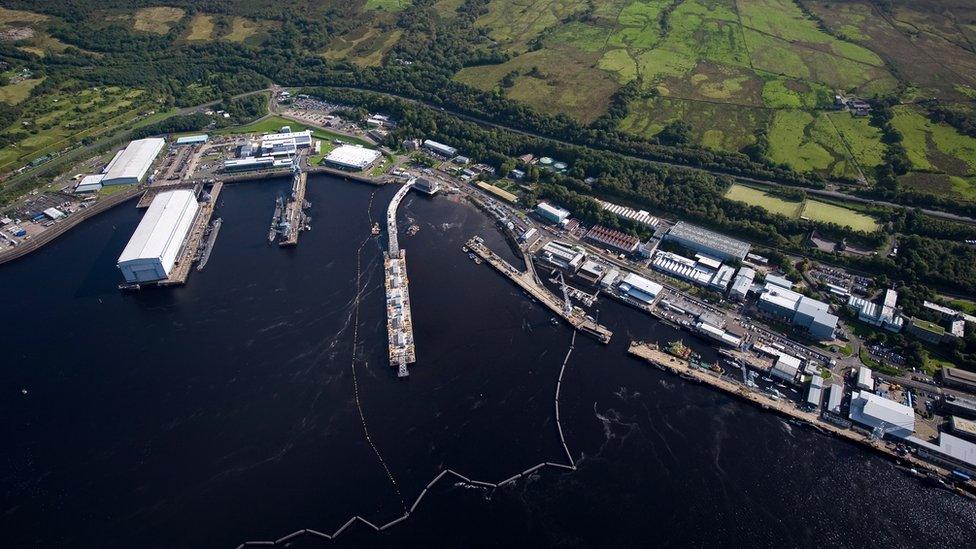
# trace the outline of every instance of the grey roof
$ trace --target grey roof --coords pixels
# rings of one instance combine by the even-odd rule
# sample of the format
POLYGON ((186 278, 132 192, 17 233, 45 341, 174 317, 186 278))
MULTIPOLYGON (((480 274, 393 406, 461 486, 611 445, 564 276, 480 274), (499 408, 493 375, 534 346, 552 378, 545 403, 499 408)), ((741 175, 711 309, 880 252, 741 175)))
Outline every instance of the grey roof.
POLYGON ((723 252, 729 256, 744 258, 751 248, 750 244, 710 230, 680 221, 669 230, 669 236, 682 239, 723 252))

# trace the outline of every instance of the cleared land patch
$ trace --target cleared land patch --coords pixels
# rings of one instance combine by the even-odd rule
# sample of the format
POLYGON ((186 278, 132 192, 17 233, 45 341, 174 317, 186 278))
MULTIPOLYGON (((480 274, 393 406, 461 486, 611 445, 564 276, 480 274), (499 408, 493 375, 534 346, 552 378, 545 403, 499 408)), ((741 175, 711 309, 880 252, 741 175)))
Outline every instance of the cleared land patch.
POLYGON ((203 41, 212 39, 215 28, 215 23, 214 16, 203 14, 196 14, 190 22, 190 30, 186 37, 187 41, 203 41))
POLYGON ((173 25, 185 16, 184 10, 177 8, 161 6, 159 7, 151 7, 139 9, 135 13, 133 21, 133 28, 138 31, 147 32, 158 34, 166 34, 173 25))
POLYGON ((366 25, 344 35, 333 39, 326 50, 321 54, 324 58, 335 60, 348 60, 362 67, 371 66, 380 66, 383 56, 395 45, 402 35, 402 31, 398 29, 390 32, 383 32, 379 27, 366 25))
POLYGON ((792 219, 802 218, 825 223, 832 223, 865 232, 873 232, 879 228, 877 220, 870 216, 845 207, 817 200, 809 199, 801 201, 787 200, 769 192, 739 184, 733 184, 725 194, 726 199, 742 202, 755 206, 761 207, 772 213, 783 215, 792 219))
POLYGON ((250 45, 259 45, 265 41, 268 37, 270 32, 277 28, 277 24, 270 21, 263 21, 247 19, 242 17, 232 17, 231 22, 230 31, 220 38, 231 42, 244 43, 250 45))
POLYGON ((42 77, 37 79, 25 79, 15 83, 0 87, 0 101, 12 105, 18 104, 29 96, 31 90, 43 81, 42 77))
POLYGON ((401 11, 411 4, 410 0, 367 0, 364 9, 367 10, 373 10, 393 12, 401 11))
POLYGON ((16 10, 0 7, 0 24, 16 23, 31 23, 47 21, 48 17, 45 15, 33 12, 22 10, 16 10))

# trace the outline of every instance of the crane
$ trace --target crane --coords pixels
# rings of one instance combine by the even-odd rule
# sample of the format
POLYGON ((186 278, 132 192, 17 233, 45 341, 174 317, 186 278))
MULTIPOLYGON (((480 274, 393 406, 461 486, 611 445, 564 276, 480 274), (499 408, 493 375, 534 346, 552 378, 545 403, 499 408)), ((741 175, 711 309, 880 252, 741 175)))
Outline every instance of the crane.
POLYGON ((568 288, 565 282, 563 275, 561 271, 559 271, 558 274, 560 285, 562 291, 563 297, 563 312, 564 316, 569 317, 573 314, 573 306, 570 300, 568 288))

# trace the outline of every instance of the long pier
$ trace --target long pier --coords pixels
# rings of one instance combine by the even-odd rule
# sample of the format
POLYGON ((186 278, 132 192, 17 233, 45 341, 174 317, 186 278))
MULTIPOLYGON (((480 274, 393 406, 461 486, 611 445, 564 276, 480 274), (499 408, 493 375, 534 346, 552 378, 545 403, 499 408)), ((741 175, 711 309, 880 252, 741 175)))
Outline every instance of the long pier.
POLYGON ((473 237, 466 244, 471 251, 514 282, 530 295, 575 328, 592 336, 602 343, 609 343, 613 333, 609 329, 586 316, 584 310, 574 306, 568 315, 564 310, 564 303, 535 280, 531 273, 518 270, 487 247, 479 237, 473 237))
POLYGON ((288 227, 283 239, 279 242, 279 246, 297 246, 299 234, 306 225, 306 217, 304 212, 307 183, 307 173, 303 172, 296 172, 294 178, 292 193, 289 199, 286 203, 284 217, 288 227))
MULTIPOLYGON (((816 413, 802 410, 790 402, 786 402, 749 388, 729 377, 692 366, 688 361, 663 352, 655 345, 632 341, 628 350, 629 354, 644 360, 662 370, 677 374, 684 379, 704 384, 733 396, 788 417, 808 424, 823 433, 833 435, 865 446, 893 460, 906 462, 919 469, 924 469, 945 477, 951 477, 951 472, 929 462, 922 460, 911 454, 899 454, 886 442, 852 429, 846 429, 824 420, 816 413)), ((961 483, 962 488, 970 493, 976 493, 976 481, 961 483)))
POLYGON ((413 184, 409 182, 399 189, 390 202, 387 212, 388 249, 384 256, 387 321, 390 363, 397 367, 398 377, 405 377, 409 375, 407 365, 416 362, 416 352, 412 327, 412 319, 406 266, 405 251, 399 248, 396 214, 399 205, 413 184))
POLYGON ((204 235, 216 206, 217 201, 223 185, 222 181, 216 181, 210 192, 210 199, 205 203, 201 205, 191 227, 190 232, 168 278, 157 282, 157 286, 172 286, 185 284, 204 235))

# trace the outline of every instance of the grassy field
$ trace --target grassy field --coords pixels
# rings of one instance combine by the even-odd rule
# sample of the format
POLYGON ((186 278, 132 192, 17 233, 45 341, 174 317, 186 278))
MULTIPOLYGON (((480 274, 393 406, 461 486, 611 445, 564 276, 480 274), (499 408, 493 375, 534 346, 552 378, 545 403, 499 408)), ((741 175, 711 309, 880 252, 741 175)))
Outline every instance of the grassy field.
POLYGON ((826 115, 862 169, 872 168, 882 164, 885 147, 881 140, 880 131, 869 124, 868 117, 855 117, 847 112, 831 112, 826 115))
POLYGON ((233 42, 257 46, 264 42, 270 34, 277 28, 278 24, 272 21, 256 20, 247 19, 242 17, 233 17, 231 20, 230 30, 224 35, 219 38, 233 42))
POLYGON ((841 206, 815 200, 807 200, 805 202, 799 217, 827 223, 833 223, 843 226, 847 226, 853 229, 866 232, 873 232, 879 228, 878 221, 869 216, 841 206))
POLYGON ((904 138, 903 144, 906 149, 913 168, 922 171, 929 171, 958 176, 976 175, 976 139, 962 134, 947 124, 934 124, 911 106, 900 106, 895 108, 894 126, 901 132, 904 138))
POLYGON ((683 120, 691 126, 694 140, 704 146, 718 150, 737 151, 754 142, 756 133, 768 124, 770 111, 763 109, 716 103, 694 101, 662 97, 651 99, 639 99, 632 102, 629 115, 619 125, 624 131, 648 137, 654 136, 669 123, 676 120, 683 120))
POLYGON ((28 11, 8 9, 0 6, 0 24, 19 23, 34 23, 47 21, 48 17, 45 15, 28 11))
POLYGON ((13 142, 0 150, 0 173, 7 172, 43 155, 60 151, 87 137, 96 137, 134 119, 142 112, 151 108, 143 91, 113 87, 102 87, 80 91, 56 92, 28 100, 24 105, 24 111, 19 119, 9 127, 2 130, 13 142))
POLYGON ((733 184, 727 192, 725 198, 736 201, 744 202, 752 205, 761 207, 773 213, 780 214, 793 219, 797 218, 804 203, 797 201, 789 201, 760 190, 750 187, 738 184, 733 184))
POLYGON ((375 10, 393 12, 401 11, 411 4, 410 0, 366 0, 364 10, 375 10))
POLYGON ((205 14, 197 13, 192 19, 190 23, 190 29, 186 37, 187 41, 203 41, 212 39, 215 28, 214 16, 205 14))
POLYGON ((858 173, 840 136, 826 114, 803 111, 793 111, 784 110, 776 112, 769 130, 770 158, 775 162, 785 164, 798 171, 823 173, 835 176, 857 177, 858 173))
POLYGON ((828 223, 833 223, 866 232, 872 232, 878 229, 879 225, 874 218, 851 209, 817 200, 806 199, 802 202, 787 200, 765 191, 734 183, 725 194, 725 198, 761 207, 773 213, 780 214, 793 219, 802 218, 828 223))
POLYGON ((380 65, 384 54, 393 47, 403 34, 401 30, 384 31, 370 23, 344 35, 336 37, 331 41, 327 50, 321 54, 324 58, 335 60, 347 60, 363 67, 380 65))
POLYGON ((177 8, 161 6, 159 7, 149 7, 140 9, 135 12, 132 23, 134 29, 138 31, 147 32, 158 34, 166 34, 173 25, 185 16, 184 10, 177 8))
POLYGON ((26 99, 29 95, 32 89, 42 82, 43 78, 27 79, 0 87, 0 101, 12 105, 18 104, 26 99))

